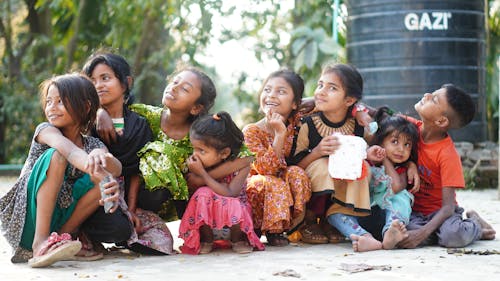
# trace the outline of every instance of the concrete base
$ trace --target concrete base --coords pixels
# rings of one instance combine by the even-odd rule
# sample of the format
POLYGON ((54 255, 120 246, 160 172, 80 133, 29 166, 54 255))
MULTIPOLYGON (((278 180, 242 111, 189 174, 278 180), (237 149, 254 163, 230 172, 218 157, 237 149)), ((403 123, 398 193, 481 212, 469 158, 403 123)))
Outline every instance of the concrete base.
MULTIPOLYGON (((82 278, 82 280, 261 280, 349 280, 360 279, 385 281, 390 280, 451 280, 455 281, 486 280, 497 280, 500 275, 500 255, 448 254, 446 248, 430 247, 408 250, 375 251, 364 253, 353 253, 350 243, 320 245, 296 244, 285 247, 267 247, 265 251, 239 255, 228 249, 215 251, 207 255, 196 256, 180 254, 172 256, 140 256, 131 253, 115 252, 106 255, 103 260, 92 262, 59 262, 48 268, 40 269, 32 269, 26 264, 11 264, 10 259, 10 247, 2 236, 0 240, 0 280, 76 280, 82 278), (341 269, 346 266, 363 266, 359 264, 363 264, 376 268, 355 274, 341 269), (375 266, 385 266, 385 271, 375 266)), ((475 191, 461 191, 457 193, 458 201, 466 210, 473 208, 498 231, 500 227, 500 206, 496 189, 475 191)), ((500 252, 500 239, 490 241, 479 241, 466 248, 478 251, 495 250, 500 252)), ((12 179, 6 180, 0 177, 0 196, 4 194, 13 183, 12 179)), ((167 223, 173 235, 177 238, 179 222, 167 223)), ((175 245, 177 249, 182 243, 181 239, 176 238, 175 245)))

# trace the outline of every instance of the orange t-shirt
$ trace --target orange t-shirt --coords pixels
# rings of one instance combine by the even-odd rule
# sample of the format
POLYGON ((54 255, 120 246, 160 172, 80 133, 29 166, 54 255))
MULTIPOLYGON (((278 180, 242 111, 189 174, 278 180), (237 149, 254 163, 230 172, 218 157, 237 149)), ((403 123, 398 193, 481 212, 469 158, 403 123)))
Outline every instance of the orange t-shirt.
MULTIPOLYGON (((462 171, 462 167, 460 157, 454 146, 452 139, 448 136, 444 139, 433 143, 424 143, 420 135, 418 145, 418 166, 419 174, 421 179, 420 190, 416 193, 413 207, 413 211, 427 215, 436 211, 442 207, 442 187, 465 188, 465 183, 462 171)), ((422 124, 420 120, 409 120, 416 124, 420 132, 422 124)))

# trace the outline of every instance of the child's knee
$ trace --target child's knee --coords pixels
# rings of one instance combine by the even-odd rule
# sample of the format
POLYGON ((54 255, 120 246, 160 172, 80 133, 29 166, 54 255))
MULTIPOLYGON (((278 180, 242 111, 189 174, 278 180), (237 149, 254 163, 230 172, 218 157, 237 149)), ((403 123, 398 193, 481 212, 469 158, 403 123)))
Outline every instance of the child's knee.
POLYGON ((443 247, 450 248, 459 248, 464 247, 468 245, 474 241, 474 234, 473 232, 468 230, 461 229, 457 231, 442 231, 438 234, 439 240, 439 245, 443 247))
POLYGON ((51 167, 64 168, 66 167, 68 163, 66 158, 60 153, 56 150, 55 150, 52 155, 50 165, 51 167))

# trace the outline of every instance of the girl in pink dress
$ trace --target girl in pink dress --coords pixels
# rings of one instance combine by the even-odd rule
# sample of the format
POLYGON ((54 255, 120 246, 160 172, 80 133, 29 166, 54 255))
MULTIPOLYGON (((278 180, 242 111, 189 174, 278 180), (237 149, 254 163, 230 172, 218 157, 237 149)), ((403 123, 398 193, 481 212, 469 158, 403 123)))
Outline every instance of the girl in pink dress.
POLYGON ((243 134, 233 121, 230 115, 225 112, 220 112, 212 116, 208 115, 197 119, 192 125, 190 131, 190 138, 194 151, 188 161, 189 170, 203 179, 206 185, 198 188, 191 197, 185 212, 182 218, 179 230, 179 237, 184 240, 184 244, 181 248, 182 253, 197 254, 206 254, 212 251, 214 240, 230 240, 233 251, 241 254, 252 252, 254 247, 261 251, 265 248, 254 231, 250 206, 247 201, 245 190, 246 181, 250 168, 249 164, 235 172, 230 173, 219 179, 212 178, 207 172, 228 160, 234 160, 240 153, 244 138, 243 134))

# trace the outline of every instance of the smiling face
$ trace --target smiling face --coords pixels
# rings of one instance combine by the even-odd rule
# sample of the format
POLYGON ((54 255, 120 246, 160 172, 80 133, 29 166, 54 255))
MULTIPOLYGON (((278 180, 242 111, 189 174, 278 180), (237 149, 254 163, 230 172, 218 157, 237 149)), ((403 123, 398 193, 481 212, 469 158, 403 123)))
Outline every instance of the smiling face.
POLYGON ((348 109, 356 100, 352 97, 347 96, 342 84, 342 82, 337 74, 333 72, 326 72, 328 73, 323 73, 318 81, 316 89, 314 95, 315 105, 318 110, 325 113, 336 112, 341 112, 344 116, 348 109))
MULTIPOLYGON (((191 111, 196 105, 197 100, 201 97, 201 85, 199 80, 195 73, 188 71, 182 71, 174 77, 170 83, 167 86, 164 91, 162 100, 162 104, 172 110, 184 110, 191 111)), ((191 114, 195 115, 198 113, 193 113, 191 114)))
POLYGON ((49 86, 45 100, 44 109, 45 115, 48 122, 58 128, 63 128, 69 126, 79 126, 74 120, 71 115, 66 108, 60 96, 59 91, 57 87, 53 85, 49 86))
POLYGON ((294 101, 294 93, 292 88, 283 77, 274 77, 269 79, 264 86, 260 95, 260 107, 263 112, 267 114, 270 111, 277 113, 281 115, 287 119, 293 110, 297 109, 297 105, 294 101))
POLYGON ((99 63, 94 69, 90 77, 91 81, 93 82, 98 94, 100 103, 103 107, 108 107, 115 104, 124 104, 124 94, 126 90, 126 87, 120 83, 120 81, 116 76, 112 68, 107 65, 103 63, 99 63))
POLYGON ((209 146, 203 141, 199 139, 191 137, 190 138, 193 148, 193 154, 197 156, 202 162, 204 168, 209 168, 214 166, 220 163, 228 157, 230 152, 230 148, 226 148, 219 152, 215 147, 209 146))
POLYGON ((411 138, 406 134, 395 131, 388 136, 383 140, 382 146, 386 152, 386 156, 391 162, 395 164, 399 164, 403 163, 408 160, 411 154, 413 144, 411 138))

